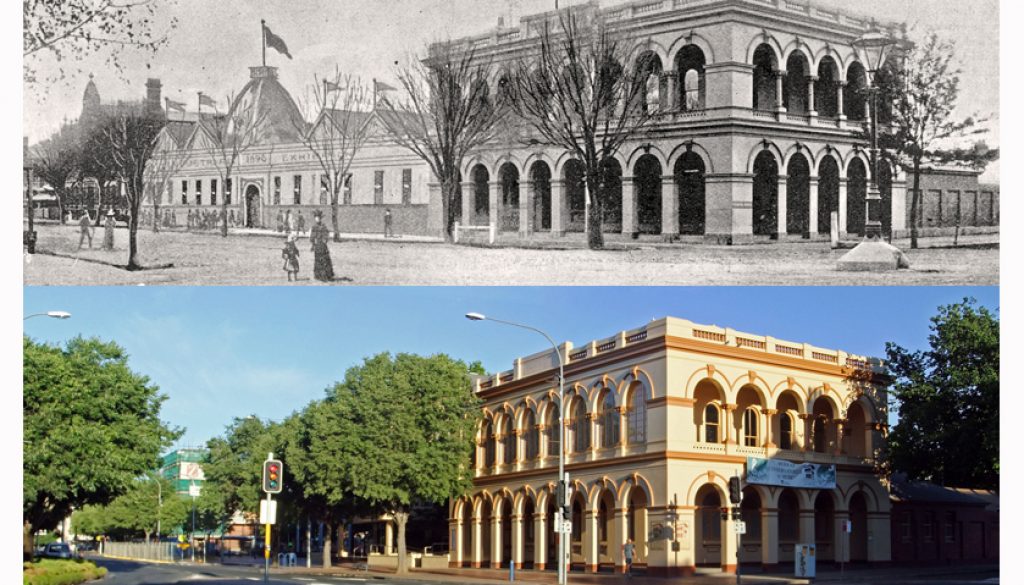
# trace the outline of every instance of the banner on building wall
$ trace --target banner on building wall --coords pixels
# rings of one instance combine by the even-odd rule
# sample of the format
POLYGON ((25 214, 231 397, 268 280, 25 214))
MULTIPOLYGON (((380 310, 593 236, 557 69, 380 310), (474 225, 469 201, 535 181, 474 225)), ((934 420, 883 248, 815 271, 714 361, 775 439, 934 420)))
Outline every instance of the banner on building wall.
POLYGON ((788 487, 816 489, 834 489, 836 485, 836 465, 829 465, 809 463, 794 463, 782 460, 776 460, 748 457, 746 483, 788 487))

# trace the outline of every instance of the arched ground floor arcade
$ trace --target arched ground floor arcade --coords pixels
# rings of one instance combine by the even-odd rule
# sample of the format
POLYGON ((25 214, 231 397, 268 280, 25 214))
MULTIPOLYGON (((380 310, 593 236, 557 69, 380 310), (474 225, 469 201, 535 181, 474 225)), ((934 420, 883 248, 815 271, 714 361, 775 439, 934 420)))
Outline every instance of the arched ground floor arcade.
MULTIPOLYGON (((571 511, 572 534, 568 537, 570 561, 573 571, 625 571, 623 545, 629 538, 637 545, 634 566, 656 576, 692 575, 698 567, 718 567, 733 573, 739 548, 741 563, 760 565, 769 570, 780 570, 793 562, 794 546, 803 543, 816 543, 819 563, 844 562, 882 564, 890 562, 890 505, 886 493, 868 469, 838 470, 835 489, 817 490, 745 484, 740 512, 748 532, 737 538, 728 497, 728 478, 743 471, 744 464, 706 463, 695 458, 672 460, 635 469, 610 469, 572 474, 571 511), (852 521, 852 533, 843 532, 844 521, 852 521)), ((531 480, 480 485, 468 496, 451 502, 449 518, 450 560, 451 567, 506 568, 513 562, 517 569, 555 570, 559 535, 555 531, 554 474, 531 480)))
MULTIPOLYGON (((463 183, 460 217, 476 225, 494 224, 499 231, 517 233, 523 237, 547 233, 557 236, 585 230, 585 220, 600 202, 602 231, 627 237, 654 236, 666 240, 703 240, 714 243, 745 243, 760 239, 829 239, 834 224, 840 238, 863 235, 871 165, 866 151, 847 137, 817 136, 774 138, 727 132, 695 139, 681 136, 676 139, 667 136, 641 144, 628 144, 601 164, 598 194, 589 194, 581 162, 555 150, 483 153, 469 159, 461 175, 472 179, 463 183)), ((879 172, 883 228, 886 234, 906 230, 906 179, 901 170, 886 168, 879 172)))

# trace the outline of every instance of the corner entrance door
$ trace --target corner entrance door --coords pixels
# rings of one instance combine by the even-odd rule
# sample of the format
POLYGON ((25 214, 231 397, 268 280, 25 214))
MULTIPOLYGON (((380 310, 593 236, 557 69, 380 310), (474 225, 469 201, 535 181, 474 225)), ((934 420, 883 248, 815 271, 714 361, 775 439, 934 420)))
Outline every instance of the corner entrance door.
POLYGON ((251 228, 260 227, 259 213, 260 201, 260 195, 259 188, 255 185, 249 185, 246 190, 246 226, 251 228))

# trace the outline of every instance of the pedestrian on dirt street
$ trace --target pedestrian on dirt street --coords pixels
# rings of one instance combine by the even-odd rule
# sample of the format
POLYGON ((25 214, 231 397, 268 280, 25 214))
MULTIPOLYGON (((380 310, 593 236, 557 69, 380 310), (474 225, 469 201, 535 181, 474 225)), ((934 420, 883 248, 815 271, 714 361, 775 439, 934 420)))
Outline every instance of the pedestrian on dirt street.
POLYGON ((287 272, 289 282, 298 280, 299 262, 299 251, 295 243, 295 234, 290 234, 286 237, 284 249, 282 251, 282 256, 284 260, 284 264, 283 269, 287 272))
POLYGON ((386 208, 384 215, 384 237, 387 238, 394 237, 392 225, 392 216, 390 208, 386 208))
POLYGON ((312 245, 311 250, 314 254, 314 277, 318 280, 326 282, 330 282, 334 280, 334 273, 330 255, 327 243, 329 239, 329 230, 322 222, 322 212, 318 209, 314 214, 314 224, 310 233, 310 238, 312 245))
POLYGON ((635 550, 635 546, 633 543, 632 539, 627 539, 626 543, 622 545, 622 552, 623 552, 626 565, 626 577, 632 577, 631 571, 635 550))
POLYGON ((92 247, 93 236, 92 232, 91 219, 88 211, 84 211, 79 221, 80 229, 80 239, 78 248, 81 249, 82 245, 86 238, 88 239, 90 250, 92 247))
POLYGON ((284 222, 283 224, 284 217, 283 213, 279 211, 278 215, 277 216, 277 231, 280 233, 284 231, 284 222))
POLYGON ((104 236, 102 248, 105 250, 113 250, 114 246, 114 238, 115 216, 113 209, 109 209, 106 215, 104 226, 104 236))
POLYGON ((297 221, 297 228, 300 235, 305 235, 306 229, 306 220, 303 213, 299 210, 297 221))

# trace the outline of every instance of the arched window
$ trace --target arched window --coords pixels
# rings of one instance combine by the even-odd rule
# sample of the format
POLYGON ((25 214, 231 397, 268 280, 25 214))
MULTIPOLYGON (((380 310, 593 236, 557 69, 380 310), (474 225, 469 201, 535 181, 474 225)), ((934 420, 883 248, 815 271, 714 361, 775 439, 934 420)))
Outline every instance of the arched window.
POLYGON ((536 424, 535 417, 532 410, 527 410, 523 418, 522 436, 524 437, 524 442, 525 460, 531 460, 537 458, 539 451, 539 431, 536 424))
POLYGON ((512 464, 516 459, 516 437, 514 431, 511 417, 506 415, 503 426, 503 464, 512 464))
POLYGON ((611 392, 606 392, 600 406, 598 421, 601 427, 600 432, 601 442, 600 446, 603 448, 615 447, 619 442, 619 414, 616 408, 613 396, 611 392))
POLYGON ((705 429, 704 438, 704 442, 711 443, 715 443, 719 442, 719 410, 716 404, 708 404, 705 409, 704 414, 704 425, 705 429))
POLYGON ((793 448, 793 428, 794 428, 792 416, 789 412, 782 412, 780 419, 780 448, 788 450, 793 448))
POLYGON ((698 110, 702 108, 700 97, 700 73, 695 69, 691 69, 685 72, 684 82, 685 110, 690 111, 698 110))
POLYGON ((826 452, 827 441, 826 432, 826 427, 824 419, 820 417, 815 417, 813 425, 813 435, 814 451, 822 453, 826 452))
POLYGON ((744 445, 750 447, 754 447, 758 446, 758 423, 759 413, 754 407, 745 409, 743 419, 744 441, 744 445))
POLYGON ((480 446, 476 441, 474 441, 471 449, 470 458, 470 469, 476 469, 478 464, 478 450, 480 446))
POLYGON ((577 400, 574 406, 571 425, 573 433, 574 444, 573 447, 574 452, 579 453, 586 452, 590 447, 590 428, 585 406, 583 400, 577 400))
POLYGON ((638 383, 631 392, 626 412, 627 428, 627 445, 640 444, 646 442, 646 399, 644 387, 638 383))
POLYGON ((495 462, 495 450, 496 450, 494 433, 491 421, 486 421, 482 430, 481 438, 485 443, 484 447, 485 451, 484 464, 487 469, 493 466, 495 462))
POLYGON ((547 445, 546 456, 558 456, 561 440, 562 425, 561 424, 559 409, 557 405, 551 404, 548 411, 546 426, 546 433, 547 445))

